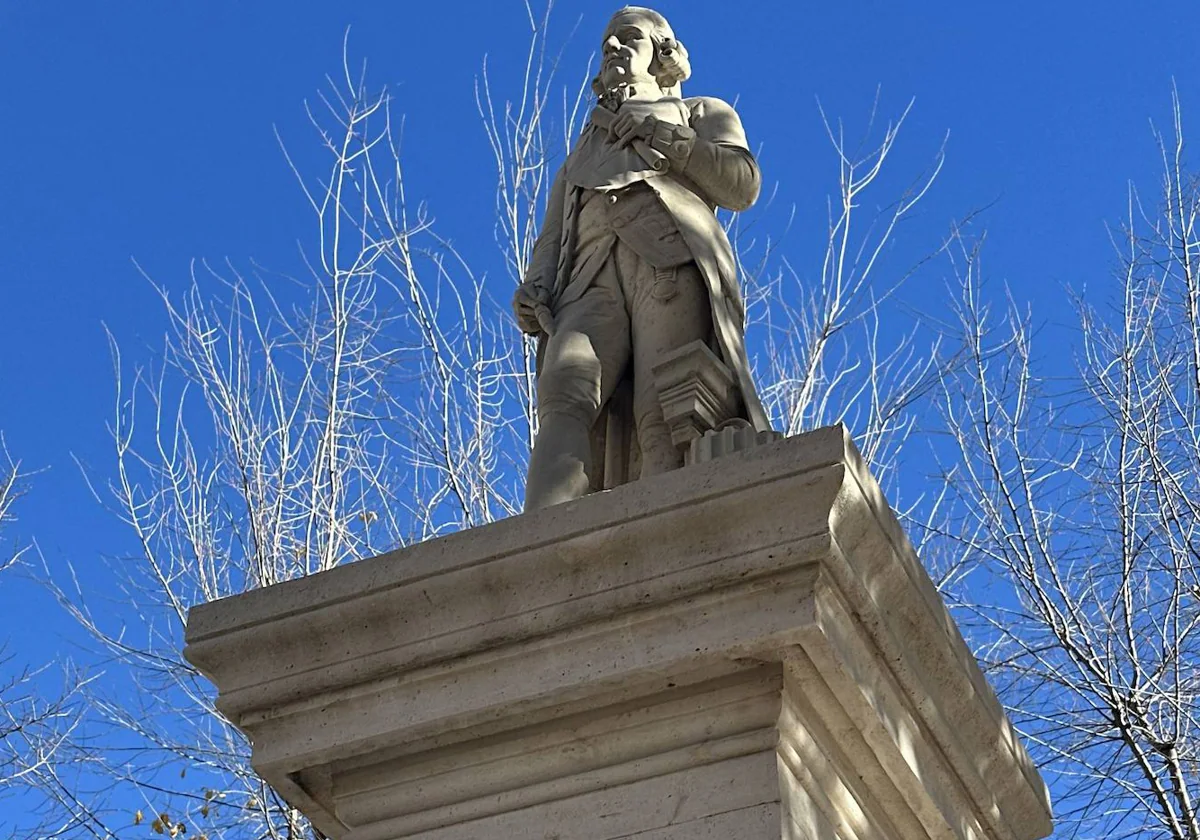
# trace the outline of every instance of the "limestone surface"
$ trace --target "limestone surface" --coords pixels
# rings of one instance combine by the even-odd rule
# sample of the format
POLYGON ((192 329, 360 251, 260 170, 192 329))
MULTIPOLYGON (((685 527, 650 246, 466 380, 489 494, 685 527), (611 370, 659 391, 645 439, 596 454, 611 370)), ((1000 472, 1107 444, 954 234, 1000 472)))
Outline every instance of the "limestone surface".
POLYGON ((253 742, 253 765, 277 790, 335 840, 528 838, 566 840, 759 839, 1038 840, 1052 830, 1046 789, 876 484, 842 427, 831 427, 732 454, 302 579, 195 608, 188 619, 186 656, 219 686, 218 706, 253 742))

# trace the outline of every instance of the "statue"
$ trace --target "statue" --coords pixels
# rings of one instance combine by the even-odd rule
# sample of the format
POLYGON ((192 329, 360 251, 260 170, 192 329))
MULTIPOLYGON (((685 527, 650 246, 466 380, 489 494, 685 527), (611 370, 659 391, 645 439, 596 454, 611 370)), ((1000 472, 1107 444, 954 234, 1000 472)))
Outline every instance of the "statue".
POLYGON ((691 75, 687 52, 662 15, 648 8, 628 6, 615 13, 603 35, 601 71, 592 84, 599 103, 554 182, 526 278, 514 295, 513 308, 521 330, 539 336, 537 381, 539 429, 530 459, 525 504, 527 511, 563 502, 631 480, 681 467, 684 455, 663 413, 662 364, 686 347, 706 355, 729 383, 723 413, 760 432, 770 427, 751 379, 743 332, 744 310, 731 245, 714 212, 717 206, 737 211, 751 206, 759 195, 761 177, 737 114, 729 104, 711 97, 682 98, 680 84, 691 75))

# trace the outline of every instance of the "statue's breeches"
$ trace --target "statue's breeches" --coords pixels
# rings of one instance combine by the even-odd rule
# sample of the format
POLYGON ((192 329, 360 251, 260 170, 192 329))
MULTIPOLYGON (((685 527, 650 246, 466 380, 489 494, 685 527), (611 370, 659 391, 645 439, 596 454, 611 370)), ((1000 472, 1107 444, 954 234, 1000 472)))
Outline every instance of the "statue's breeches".
POLYGON ((597 484, 590 447, 586 445, 598 416, 624 377, 633 374, 633 420, 641 456, 641 476, 677 468, 681 462, 666 425, 654 383, 653 368, 664 355, 694 340, 709 341, 712 325, 708 293, 698 268, 692 262, 664 270, 655 268, 619 239, 613 244, 608 257, 583 294, 555 311, 556 328, 545 344, 538 381, 539 435, 531 457, 526 508, 540 507, 580 495, 597 484), (558 452, 566 447, 578 450, 570 453, 558 452))

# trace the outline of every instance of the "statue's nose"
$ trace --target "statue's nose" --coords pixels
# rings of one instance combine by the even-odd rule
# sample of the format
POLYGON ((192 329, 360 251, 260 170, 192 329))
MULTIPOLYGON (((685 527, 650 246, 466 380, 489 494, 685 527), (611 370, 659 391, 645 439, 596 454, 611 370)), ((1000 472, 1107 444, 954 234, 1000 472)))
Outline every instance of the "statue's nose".
POLYGON ((614 52, 621 47, 621 43, 615 35, 613 35, 606 39, 603 46, 605 52, 614 52))

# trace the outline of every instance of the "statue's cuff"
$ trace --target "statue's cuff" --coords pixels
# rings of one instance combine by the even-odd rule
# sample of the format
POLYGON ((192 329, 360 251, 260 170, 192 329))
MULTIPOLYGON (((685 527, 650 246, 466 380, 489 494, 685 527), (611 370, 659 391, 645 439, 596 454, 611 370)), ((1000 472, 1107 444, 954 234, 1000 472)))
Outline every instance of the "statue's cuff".
POLYGON ((655 127, 654 133, 650 141, 650 146, 667 157, 673 170, 678 171, 683 171, 691 156, 697 136, 695 130, 690 127, 659 121, 655 127))

